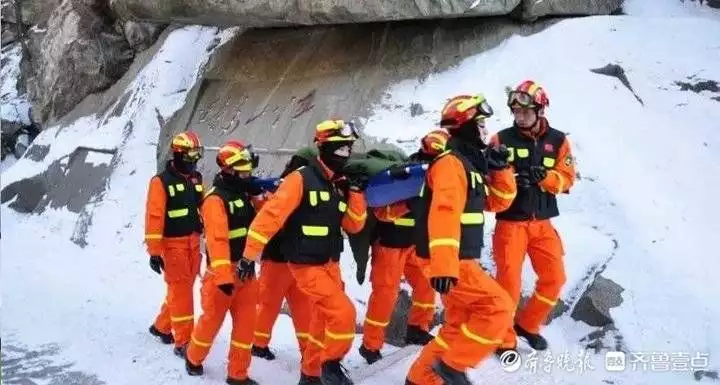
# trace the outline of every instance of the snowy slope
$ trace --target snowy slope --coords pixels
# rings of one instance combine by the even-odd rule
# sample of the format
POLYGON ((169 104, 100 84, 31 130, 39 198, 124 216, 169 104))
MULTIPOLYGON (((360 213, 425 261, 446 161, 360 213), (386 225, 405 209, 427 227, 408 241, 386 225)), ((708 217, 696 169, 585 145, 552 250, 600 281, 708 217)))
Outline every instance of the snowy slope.
MULTIPOLYGON (((674 81, 720 80, 720 15, 691 3, 679 6, 670 0, 628 1, 626 17, 597 17, 563 21, 537 35, 511 38, 495 49, 468 59, 455 68, 423 80, 404 81, 388 89, 385 105, 420 103, 428 113, 414 117, 399 110, 387 111, 378 106, 366 123, 366 133, 381 138, 411 140, 432 128, 444 99, 459 93, 484 91, 498 113, 489 126, 495 132, 510 122, 510 114, 504 106, 504 87, 532 77, 547 87, 551 98, 550 121, 557 128, 569 132, 582 178, 570 195, 561 198, 562 216, 555 222, 566 244, 568 281, 562 298, 573 304, 585 274, 610 260, 603 275, 624 287, 623 303, 611 311, 628 352, 710 353, 709 369, 720 370, 720 333, 715 325, 720 318, 720 303, 717 298, 720 255, 713 246, 714 220, 720 213, 713 199, 716 176, 720 170, 719 146, 720 93, 680 91, 674 81), (616 79, 588 71, 612 63, 621 64, 643 105, 616 79)), ((209 357, 204 378, 188 378, 179 359, 145 332, 163 298, 162 280, 149 270, 142 242, 142 212, 147 183, 155 168, 155 148, 159 131, 156 109, 165 120, 180 108, 210 52, 206 49, 218 35, 226 42, 233 30, 216 35, 215 28, 188 27, 172 32, 159 53, 126 91, 133 94, 122 116, 89 116, 64 129, 49 128, 36 139, 36 144, 52 143, 50 152, 41 163, 24 158, 2 172, 2 186, 37 173, 79 146, 121 149, 106 194, 92 209, 94 213, 85 249, 69 241, 77 216, 65 210, 48 210, 39 216, 20 215, 2 205, 3 236, 1 268, 3 360, 25 357, 20 369, 30 373, 43 359, 58 365, 73 364, 67 369, 95 376, 108 384, 224 384, 229 325, 224 326, 209 357), (33 359, 24 352, 42 350, 50 340, 58 354, 33 359)), ((584 366, 584 374, 557 366, 545 372, 541 355, 537 374, 525 367, 515 373, 506 373, 494 359, 472 373, 477 383, 537 384, 674 384, 695 383, 692 373, 606 372, 602 354, 586 356, 594 369, 584 366)), ((296 383, 299 359, 289 318, 280 316, 272 343, 278 354, 277 361, 254 360, 251 375, 263 384, 296 383)), ((594 329, 565 315, 553 321, 547 330, 554 358, 565 352, 575 357, 584 352, 578 341, 594 329)), ((351 255, 343 256, 348 293, 358 300, 358 322, 362 322, 369 287, 356 285, 351 255)), ((405 361, 361 384, 402 384, 410 361, 405 361)), ((532 290, 532 272, 526 269, 524 291, 532 290)), ((349 367, 360 366, 355 349, 346 361, 349 367)), ((46 374, 38 373, 38 382, 49 382, 46 374)))
POLYGON ((30 124, 29 111, 30 105, 24 94, 18 95, 17 84, 20 73, 20 64, 22 57, 22 49, 20 43, 13 43, 2 48, 2 53, 0 57, 2 64, 0 71, 0 117, 4 120, 10 122, 19 122, 27 125, 30 124))

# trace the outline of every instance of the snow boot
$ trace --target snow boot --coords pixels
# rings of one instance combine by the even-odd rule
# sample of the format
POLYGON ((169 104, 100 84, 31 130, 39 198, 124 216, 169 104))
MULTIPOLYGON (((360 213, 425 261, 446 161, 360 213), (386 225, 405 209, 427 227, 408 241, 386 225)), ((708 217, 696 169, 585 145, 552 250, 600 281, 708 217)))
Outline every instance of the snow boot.
POLYGON ((435 337, 430 333, 415 325, 408 325, 406 331, 406 335, 405 340, 406 344, 411 345, 419 345, 423 346, 427 344, 432 341, 435 337))
POLYGON ((359 351, 360 355, 364 358, 369 365, 370 365, 382 359, 382 356, 379 350, 371 350, 367 349, 364 345, 360 345, 359 351))
POLYGON ((499 359, 503 357, 503 355, 507 353, 508 352, 513 352, 517 354, 519 354, 516 348, 497 348, 495 352, 494 353, 497 357, 499 359))
POLYGON ((445 364, 442 360, 439 359, 434 362, 432 366, 433 372, 437 375, 444 381, 444 385, 473 385, 469 380, 464 372, 461 372, 454 369, 445 364))
POLYGON ((198 365, 195 365, 188 360, 186 356, 185 358, 185 366, 187 374, 191 376, 199 376, 204 374, 204 369, 202 364, 198 365))
POLYGON ((276 357, 272 351, 270 351, 269 347, 260 347, 252 346, 251 352, 252 356, 258 357, 261 358, 271 361, 275 359, 276 357))
POLYGON ((514 329, 517 335, 525 339, 530 346, 534 349, 538 351, 543 351, 548 348, 548 344, 546 339, 539 334, 534 334, 527 331, 521 328, 518 324, 514 325, 514 329))
POLYGON ((340 364, 340 360, 331 360, 323 363, 322 365, 321 384, 324 385, 354 385, 347 375, 344 367, 340 364))
POLYGON ((174 343, 174 338, 172 334, 170 333, 163 333, 158 330, 153 324, 149 328, 149 332, 154 336, 158 337, 164 345, 165 344, 170 344, 174 343))
POLYGON ((322 385, 322 383, 320 377, 304 375, 306 374, 302 373, 301 374, 300 379, 298 385, 322 385))
POLYGON ((186 355, 187 347, 187 343, 186 345, 178 346, 175 347, 173 351, 175 355, 181 358, 185 359, 186 355))
POLYGON ((243 380, 234 379, 228 377, 226 380, 226 384, 231 385, 259 385, 259 383, 252 379, 251 378, 247 378, 243 380))

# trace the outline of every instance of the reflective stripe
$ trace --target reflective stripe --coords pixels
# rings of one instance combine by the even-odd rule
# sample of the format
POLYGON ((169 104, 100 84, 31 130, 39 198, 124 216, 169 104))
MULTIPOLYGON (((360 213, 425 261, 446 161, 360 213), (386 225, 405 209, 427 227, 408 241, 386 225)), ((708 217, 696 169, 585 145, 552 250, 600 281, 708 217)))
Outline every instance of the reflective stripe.
POLYGON ((326 226, 309 226, 303 225, 302 227, 302 231, 304 235, 313 236, 327 236, 329 233, 329 228, 326 226))
POLYGON ((477 213, 463 213, 461 216, 460 220, 461 224, 467 224, 465 225, 475 224, 475 225, 484 223, 484 214, 481 212, 477 213))
POLYGON ((548 170, 548 174, 549 173, 555 174, 558 178, 559 182, 558 193, 560 193, 564 191, 566 182, 565 181, 565 177, 559 172, 555 170, 548 170))
POLYGON ((331 332, 330 331, 326 329, 325 332, 326 336, 334 340, 350 340, 354 339, 355 335, 355 333, 338 334, 331 332))
POLYGON ((516 151, 517 154, 519 158, 527 158, 529 155, 529 150, 526 148, 518 148, 516 151))
POLYGON ((483 179, 480 173, 474 172, 470 172, 471 178, 471 189, 475 189, 477 185, 483 185, 483 179))
POLYGON ((434 309, 435 307, 435 303, 424 303, 412 301, 412 306, 413 306, 425 309, 434 309))
POLYGON ((344 213, 345 212, 347 211, 347 205, 346 203, 341 201, 341 202, 338 203, 338 207, 339 211, 344 213))
POLYGON ((557 302, 550 299, 539 294, 540 293, 535 292, 534 294, 540 301, 552 306, 555 306, 557 302))
POLYGON ((268 333, 260 332, 255 330, 254 335, 260 337, 269 338, 272 336, 268 333))
POLYGON ((260 234, 251 229, 250 229, 248 233, 248 236, 254 239, 263 244, 267 244, 268 243, 268 239, 260 234))
POLYGON ((244 237, 247 235, 247 228, 242 227, 244 228, 240 228, 234 229, 229 231, 229 239, 232 239, 244 237))
POLYGON ((194 316, 192 315, 186 315, 188 316, 172 317, 171 318, 171 322, 181 322, 192 321, 194 320, 194 316))
POLYGON ((227 265, 231 265, 231 261, 228 259, 219 259, 211 262, 211 268, 215 268, 221 266, 227 265))
POLYGON ((233 347, 242 349, 249 350, 252 348, 252 344, 247 344, 243 343, 233 340, 231 340, 231 344, 233 347))
POLYGON ((202 192, 203 190, 203 185, 201 184, 196 184, 195 186, 195 190, 198 192, 202 192))
POLYGON ((181 192, 185 191, 185 185, 183 184, 176 184, 175 187, 177 191, 181 192))
POLYGON ((515 153, 515 148, 513 147, 508 147, 509 154, 507 160, 509 163, 514 161, 515 153))
POLYGON ((444 341, 440 335, 439 335, 434 338, 435 342, 442 348, 446 350, 447 350, 449 349, 449 345, 444 341))
POLYGON ((489 186, 489 191, 494 195, 499 197, 503 199, 510 200, 514 199, 516 197, 516 193, 511 193, 505 192, 496 188, 489 186))
POLYGON ((191 337, 192 344, 193 343, 201 347, 205 347, 206 348, 211 346, 211 342, 206 342, 198 340, 193 334, 191 337))
POLYGON ((309 335, 307 337, 310 342, 324 349, 325 347, 325 345, 320 341, 315 338, 311 335, 307 334, 309 335))
POLYGON ((317 191, 310 191, 309 194, 310 205, 314 207, 317 206, 318 201, 317 200, 317 191))
POLYGON ((393 222, 396 226, 411 227, 415 226, 415 220, 412 218, 400 218, 393 221, 393 222))
POLYGON ((555 158, 548 157, 544 157, 543 160, 543 165, 546 167, 550 168, 554 167, 556 160, 555 162, 555 158))
POLYGON ((189 210, 188 208, 184 208, 182 209, 172 210, 168 211, 168 217, 173 218, 183 217, 188 215, 189 214, 189 210))
POLYGON ((347 213, 350 217, 352 219, 355 221, 360 221, 364 220, 367 216, 367 213, 365 212, 361 213, 363 214, 358 214, 356 213, 352 210, 348 210, 347 213))
POLYGON ((371 325, 381 327, 386 327, 389 325, 389 321, 387 322, 381 322, 373 320, 369 318, 366 318, 365 322, 371 325))
POLYGON ((320 191, 319 193, 321 201, 328 201, 330 200, 330 196, 329 192, 325 191, 320 191))
POLYGON ((460 242, 457 240, 450 238, 440 238, 442 239, 437 239, 429 241, 429 248, 432 248, 438 246, 452 246, 458 248, 460 247, 460 242))
POLYGON ((145 239, 161 239, 163 238, 162 234, 146 234, 145 237, 145 239))
POLYGON ((480 336, 470 331, 466 325, 467 324, 461 324, 461 332, 467 337, 481 344, 488 345, 497 345, 502 343, 502 339, 491 340, 480 336))
POLYGON ((311 335, 308 333, 300 332, 296 332, 296 338, 301 339, 307 339, 311 338, 311 335))

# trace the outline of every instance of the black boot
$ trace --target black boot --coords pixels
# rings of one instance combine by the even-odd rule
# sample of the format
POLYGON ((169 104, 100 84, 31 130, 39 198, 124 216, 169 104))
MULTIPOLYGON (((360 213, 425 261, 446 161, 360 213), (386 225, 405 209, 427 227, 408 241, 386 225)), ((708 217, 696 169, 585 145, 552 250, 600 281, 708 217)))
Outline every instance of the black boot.
POLYGON ((186 372, 191 376, 199 376, 204 374, 204 370, 203 365, 196 365, 192 364, 185 356, 185 364, 186 372))
POLYGON ((301 374, 300 379, 298 385, 322 385, 322 383, 320 377, 304 375, 306 374, 302 373, 301 374))
POLYGON ((178 346, 175 347, 173 351, 175 355, 179 357, 184 359, 186 355, 187 347, 187 343, 186 345, 178 346))
POLYGON ((354 385, 347 375, 339 360, 330 360, 332 361, 327 361, 322 364, 321 385, 354 385))
POLYGON ((469 380, 464 372, 461 372, 454 369, 445 364, 442 360, 438 359, 432 366, 433 372, 437 375, 444 381, 444 385, 473 385, 469 380))
POLYGON ((382 359, 382 356, 379 350, 371 350, 367 349, 364 345, 360 345, 359 351, 360 355, 364 358, 369 365, 374 363, 382 359))
POLYGON ((408 325, 407 327, 405 340, 406 344, 411 345, 426 345, 434 339, 433 335, 419 327, 415 325, 408 325))
POLYGON ((234 379, 228 377, 225 382, 229 385, 259 385, 259 383, 254 380, 250 378, 247 378, 243 380, 234 379))
POLYGON ((518 324, 514 325, 514 329, 517 335, 525 339, 530 346, 534 349, 538 351, 542 351, 548 349, 548 344, 546 339, 539 334, 534 334, 527 331, 521 328, 518 324))
POLYGON ((508 352, 514 352, 515 354, 519 354, 516 349, 517 348, 497 348, 495 352, 493 353, 499 358, 500 358, 505 354, 508 352))
POLYGON ((270 361, 275 359, 276 357, 272 351, 267 347, 260 347, 252 346, 251 352, 252 356, 253 356, 265 359, 270 361))
POLYGON ((170 333, 163 333, 158 330, 153 324, 149 328, 149 332, 153 335, 159 338, 163 344, 170 344, 174 343, 174 338, 172 334, 170 333))

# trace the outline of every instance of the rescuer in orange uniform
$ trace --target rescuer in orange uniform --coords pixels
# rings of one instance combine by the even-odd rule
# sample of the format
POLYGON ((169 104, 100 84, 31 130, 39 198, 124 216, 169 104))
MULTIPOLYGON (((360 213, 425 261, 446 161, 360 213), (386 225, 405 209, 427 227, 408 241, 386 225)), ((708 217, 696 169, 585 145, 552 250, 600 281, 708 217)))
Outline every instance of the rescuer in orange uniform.
MULTIPOLYGON (((386 328, 389 324, 398 294, 398 289, 403 274, 412 288, 412 303, 408 318, 406 337, 406 344, 426 345, 434 338, 428 331, 435 312, 435 292, 424 275, 418 258, 415 252, 415 216, 409 207, 409 201, 402 201, 374 209, 374 213, 378 220, 372 252, 370 280, 372 285, 372 290, 368 303, 367 312, 363 330, 363 343, 359 349, 360 353, 370 365, 382 358, 380 351, 384 343, 386 328)), ((412 162, 427 163, 444 151, 450 135, 444 130, 435 130, 422 137, 420 150, 410 157, 412 162)), ((395 178, 408 178, 406 166, 390 168, 391 175, 395 178)))
POLYGON ((509 329, 497 354, 516 347, 516 335, 525 338, 531 347, 537 350, 547 349, 547 342, 539 333, 540 327, 554 307, 566 279, 563 260, 564 253, 562 241, 549 219, 559 215, 556 196, 569 190, 575 181, 575 170, 569 142, 565 134, 549 126, 544 113, 550 102, 545 90, 533 81, 525 81, 509 94, 507 105, 511 108, 515 121, 513 127, 502 130, 491 139, 491 143, 503 145, 509 149, 509 162, 517 173, 518 194, 509 210, 496 215, 497 221, 493 237, 493 254, 497 267, 497 280, 506 290, 517 305, 521 291, 521 273, 525 255, 529 254, 533 268, 538 277, 534 293, 525 306, 516 316, 514 328, 509 329))
POLYGON ((255 207, 262 203, 262 190, 252 184, 251 172, 257 165, 258 158, 240 141, 228 141, 219 150, 215 161, 221 169, 215 177, 212 188, 204 198, 201 207, 207 247, 208 268, 203 278, 201 293, 203 313, 193 331, 191 340, 186 353, 186 369, 189 375, 203 375, 203 363, 228 311, 232 319, 232 331, 228 357, 227 384, 236 385, 255 385, 259 383, 248 377, 258 294, 258 285, 255 279, 254 262, 242 259, 248 228, 256 213, 255 207))
POLYGON ((345 293, 338 261, 343 248, 342 228, 349 233, 357 233, 364 227, 366 216, 366 203, 363 191, 368 181, 350 181, 341 173, 349 157, 353 143, 358 137, 351 124, 340 120, 327 120, 317 125, 314 140, 318 148, 319 155, 306 166, 289 174, 282 182, 274 195, 265 205, 251 225, 244 256, 251 260, 257 260, 270 239, 282 228, 285 238, 282 248, 292 274, 300 290, 308 296, 312 304, 309 342, 305 349, 302 364, 300 384, 344 385, 353 384, 343 371, 340 361, 350 349, 355 335, 355 309, 351 300, 345 293))
POLYGON ((509 207, 517 191, 512 171, 506 162, 507 152, 497 148, 490 148, 483 152, 485 145, 481 138, 485 118, 492 115, 492 110, 482 95, 464 96, 452 98, 443 108, 441 126, 446 127, 451 135, 447 150, 432 162, 426 174, 426 187, 416 208, 418 236, 416 247, 417 256, 424 259, 425 271, 434 289, 440 293, 445 307, 445 322, 434 340, 426 345, 410 369, 406 383, 418 385, 470 385, 465 371, 478 364, 496 349, 512 321, 512 300, 499 284, 483 270, 478 261, 483 245, 484 211, 502 211, 509 207))
POLYGON ((202 175, 195 170, 197 162, 202 156, 202 148, 199 138, 194 132, 188 131, 176 135, 171 142, 172 160, 168 161, 164 170, 151 179, 147 196, 145 222, 145 241, 150 258, 150 266, 157 274, 163 274, 167 287, 166 299, 154 323, 149 329, 150 333, 158 337, 166 344, 175 343, 175 354, 182 357, 193 327, 194 319, 193 296, 193 286, 200 269, 200 236, 202 232, 202 226, 198 209, 203 194, 202 175))
MULTIPOLYGON (((260 290, 255 331, 255 340, 252 350, 254 356, 274 361, 275 356, 268 346, 271 339, 272 329, 281 309, 283 299, 286 299, 291 315, 300 352, 302 357, 308 340, 311 315, 311 304, 308 296, 299 289, 288 265, 282 249, 284 241, 281 231, 274 236, 263 249, 262 260, 259 277, 259 284, 260 290)), ((298 162, 301 158, 293 157, 279 178, 284 178, 290 173, 301 166, 298 162)))

